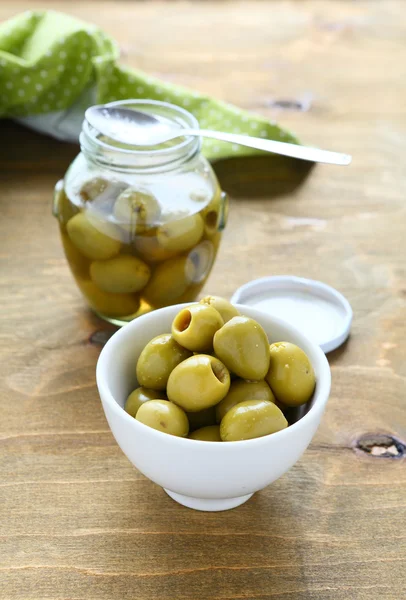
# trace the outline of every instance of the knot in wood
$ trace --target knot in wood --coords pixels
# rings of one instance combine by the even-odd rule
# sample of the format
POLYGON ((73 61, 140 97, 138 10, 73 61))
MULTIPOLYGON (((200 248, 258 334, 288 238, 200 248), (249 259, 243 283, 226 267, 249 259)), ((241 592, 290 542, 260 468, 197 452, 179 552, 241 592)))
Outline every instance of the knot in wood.
POLYGON ((355 447, 359 450, 374 457, 383 458, 400 458, 404 456, 406 451, 406 447, 405 444, 393 436, 386 434, 365 434, 356 441, 355 447))

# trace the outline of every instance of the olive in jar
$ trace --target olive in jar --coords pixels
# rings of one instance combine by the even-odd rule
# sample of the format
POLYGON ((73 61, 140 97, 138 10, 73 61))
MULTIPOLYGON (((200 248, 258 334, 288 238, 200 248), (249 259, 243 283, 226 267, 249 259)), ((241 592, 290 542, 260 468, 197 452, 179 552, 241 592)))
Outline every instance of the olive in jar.
POLYGON ((89 279, 90 276, 89 271, 90 266, 90 262, 76 247, 71 241, 67 234, 61 229, 61 235, 62 243, 66 257, 73 274, 78 277, 85 279, 89 279))
POLYGON ((181 256, 159 263, 155 268, 148 283, 143 291, 143 295, 147 302, 155 307, 161 307, 173 303, 184 294, 194 278, 195 268, 189 257, 181 256))
POLYGON ((121 242, 119 238, 119 233, 113 224, 101 221, 83 212, 80 212, 71 218, 68 222, 66 227, 69 238, 76 247, 83 255, 92 260, 106 260, 118 254, 121 246, 121 242))
POLYGON ((64 190, 64 185, 63 180, 59 180, 55 186, 54 199, 54 214, 58 219, 62 227, 65 227, 67 222, 80 211, 77 206, 69 200, 64 190))
POLYGON ((160 205, 157 199, 150 193, 145 190, 132 188, 128 188, 119 195, 114 205, 113 214, 122 227, 128 230, 133 234, 140 234, 144 232, 149 228, 156 224, 159 218, 161 211, 160 205))
POLYGON ((168 222, 157 229, 157 239, 162 248, 173 251, 177 251, 181 252, 189 249, 196 245, 202 237, 204 230, 204 224, 201 216, 197 213, 186 217, 168 222))
POLYGON ((134 256, 126 255, 120 255, 111 259, 102 261, 93 261, 90 267, 90 274, 91 278, 98 287, 104 291, 112 293, 134 293, 144 288, 148 281, 151 273, 149 266, 140 259, 134 256))
POLYGON ((76 277, 77 284, 88 301, 90 305, 96 312, 109 317, 116 318, 127 318, 135 315, 139 309, 140 305, 140 300, 138 294, 122 294, 105 292, 99 289, 90 279, 86 280, 76 277))
POLYGON ((134 245, 137 252, 145 261, 152 264, 164 261, 174 257, 176 252, 166 249, 159 245, 155 235, 137 235, 134 240, 134 245))
POLYGON ((96 177, 85 182, 81 187, 79 193, 82 199, 86 202, 95 200, 99 196, 104 192, 105 192, 109 184, 108 180, 102 177, 96 177))

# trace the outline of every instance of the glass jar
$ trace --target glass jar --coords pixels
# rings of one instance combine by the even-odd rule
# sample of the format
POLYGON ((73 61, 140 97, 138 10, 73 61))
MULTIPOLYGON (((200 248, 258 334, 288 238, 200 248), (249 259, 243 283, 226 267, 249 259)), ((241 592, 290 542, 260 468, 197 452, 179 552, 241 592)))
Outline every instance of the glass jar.
MULTIPOLYGON (((184 137, 153 147, 128 146, 107 138, 85 121, 80 137, 81 151, 69 168, 64 178, 56 184, 53 211, 59 222, 61 238, 66 257, 77 284, 91 308, 103 319, 119 325, 154 309, 176 303, 193 301, 206 281, 214 262, 227 216, 227 197, 221 190, 211 166, 200 153, 201 139, 197 137, 184 137)), ((177 106, 157 101, 129 100, 108 104, 141 110, 180 127, 198 128, 198 122, 190 113, 177 106)))

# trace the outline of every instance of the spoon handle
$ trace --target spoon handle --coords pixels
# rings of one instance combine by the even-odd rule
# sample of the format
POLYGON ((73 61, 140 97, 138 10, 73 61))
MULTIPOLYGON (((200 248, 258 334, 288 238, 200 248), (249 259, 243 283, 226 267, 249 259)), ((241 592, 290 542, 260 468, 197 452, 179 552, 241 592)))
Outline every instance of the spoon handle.
MULTIPOLYGON (((277 141, 253 137, 246 135, 235 134, 210 130, 190 130, 190 135, 198 135, 257 149, 270 152, 277 154, 314 162, 341 165, 347 165, 351 163, 352 158, 350 155, 309 147, 277 141)), ((182 130, 182 135, 188 135, 188 131, 182 130)))

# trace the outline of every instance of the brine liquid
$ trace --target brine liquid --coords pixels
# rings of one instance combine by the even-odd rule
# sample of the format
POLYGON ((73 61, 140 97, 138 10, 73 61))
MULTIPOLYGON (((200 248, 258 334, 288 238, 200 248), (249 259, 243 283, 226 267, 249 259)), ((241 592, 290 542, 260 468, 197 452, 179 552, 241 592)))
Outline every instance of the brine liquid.
POLYGON ((119 325, 156 308, 172 304, 193 301, 205 283, 213 264, 221 237, 221 224, 224 203, 219 187, 213 192, 212 183, 194 173, 185 173, 179 179, 173 178, 168 182, 154 181, 148 184, 148 189, 141 188, 140 201, 136 194, 137 207, 127 219, 118 220, 114 213, 118 197, 128 189, 128 184, 113 180, 106 182, 96 180, 76 182, 58 193, 58 215, 65 254, 78 286, 93 310, 105 319, 119 325), (122 266, 132 262, 119 259, 124 256, 132 256, 142 261, 143 273, 147 270, 149 274, 147 282, 136 292, 124 291, 131 288, 134 273, 129 273, 128 278, 122 266), (155 204, 149 199, 148 194, 159 202, 159 215, 150 223, 142 219, 155 204), (94 276, 101 271, 107 273, 103 279, 94 276), (113 255, 105 258, 106 251, 111 247, 113 255), (108 240, 116 240, 113 245, 108 240))

